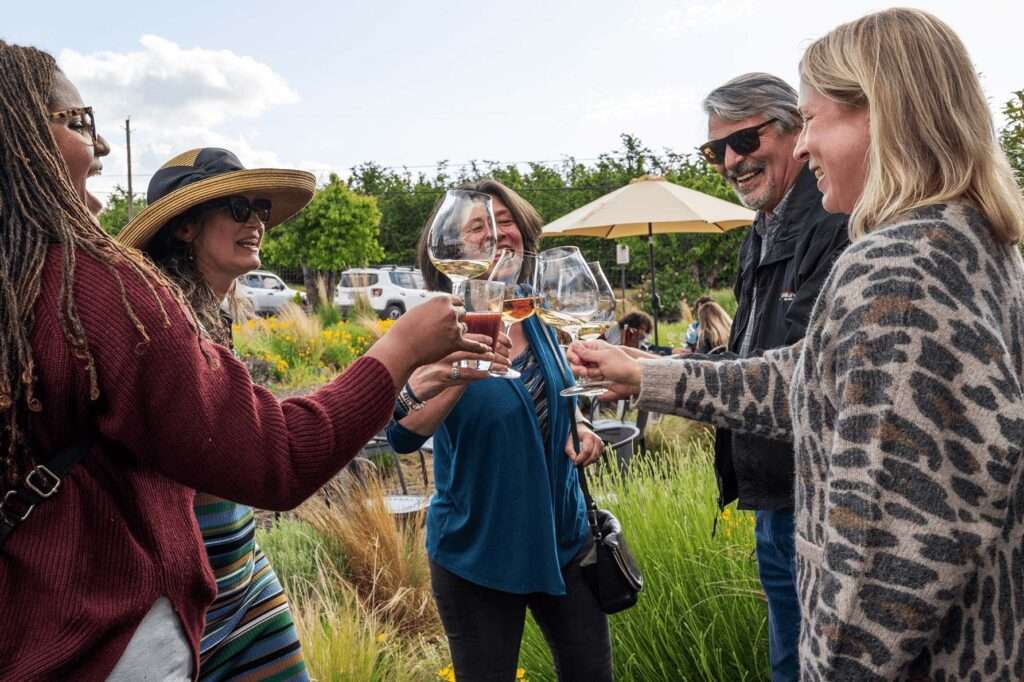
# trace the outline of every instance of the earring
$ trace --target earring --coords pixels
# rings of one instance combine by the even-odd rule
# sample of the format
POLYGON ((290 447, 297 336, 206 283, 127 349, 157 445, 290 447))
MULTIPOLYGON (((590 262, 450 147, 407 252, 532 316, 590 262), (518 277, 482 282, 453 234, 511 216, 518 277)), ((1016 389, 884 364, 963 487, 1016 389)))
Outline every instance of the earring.
POLYGON ((191 263, 195 262, 195 258, 194 247, 193 242, 189 241, 191 242, 187 242, 186 253, 186 260, 191 263))

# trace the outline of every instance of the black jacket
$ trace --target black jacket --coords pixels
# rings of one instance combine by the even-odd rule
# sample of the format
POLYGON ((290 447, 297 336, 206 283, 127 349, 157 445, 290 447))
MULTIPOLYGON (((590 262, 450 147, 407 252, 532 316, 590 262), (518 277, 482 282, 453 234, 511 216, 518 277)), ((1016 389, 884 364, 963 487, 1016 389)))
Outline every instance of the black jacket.
MULTIPOLYGON (((749 355, 757 355, 766 350, 792 344, 804 336, 813 305, 836 258, 849 243, 846 214, 828 214, 822 207, 814 175, 805 167, 798 176, 773 244, 761 264, 757 264, 762 244, 761 236, 752 228, 740 248, 739 261, 740 272, 734 289, 738 305, 731 332, 729 350, 738 354, 748 324, 754 324, 749 355), (749 320, 755 281, 758 291, 755 319, 749 320)), ((716 435, 715 466, 719 487, 719 504, 723 507, 738 497, 740 509, 784 509, 793 507, 794 455, 792 444, 718 429, 716 435)))

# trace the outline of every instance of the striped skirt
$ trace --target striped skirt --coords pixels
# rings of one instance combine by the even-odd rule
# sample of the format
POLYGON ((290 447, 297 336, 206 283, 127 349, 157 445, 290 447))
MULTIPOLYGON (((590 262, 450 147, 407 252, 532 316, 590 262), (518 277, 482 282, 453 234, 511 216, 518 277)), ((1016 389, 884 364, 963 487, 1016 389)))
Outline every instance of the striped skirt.
POLYGON ((197 493, 194 507, 210 563, 217 581, 217 596, 207 613, 206 623, 200 646, 200 679, 204 681, 239 680, 309 680, 286 595, 267 558, 255 543, 255 521, 252 508, 208 495, 197 493))

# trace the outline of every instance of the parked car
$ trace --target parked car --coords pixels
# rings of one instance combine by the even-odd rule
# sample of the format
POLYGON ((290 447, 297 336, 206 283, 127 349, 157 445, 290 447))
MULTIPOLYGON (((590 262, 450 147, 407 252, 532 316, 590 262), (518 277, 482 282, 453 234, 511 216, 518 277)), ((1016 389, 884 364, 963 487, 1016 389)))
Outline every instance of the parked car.
POLYGON ((289 287, 274 273, 261 270, 254 270, 237 278, 237 291, 239 295, 249 300, 253 305, 256 313, 260 315, 270 315, 275 314, 287 303, 294 300, 297 294, 305 305, 305 294, 289 287))
POLYGON ((415 268, 390 265, 373 267, 349 269, 343 272, 335 293, 335 303, 346 317, 354 305, 358 295, 366 296, 371 306, 382 319, 396 319, 409 310, 441 293, 426 291, 421 272, 415 268))

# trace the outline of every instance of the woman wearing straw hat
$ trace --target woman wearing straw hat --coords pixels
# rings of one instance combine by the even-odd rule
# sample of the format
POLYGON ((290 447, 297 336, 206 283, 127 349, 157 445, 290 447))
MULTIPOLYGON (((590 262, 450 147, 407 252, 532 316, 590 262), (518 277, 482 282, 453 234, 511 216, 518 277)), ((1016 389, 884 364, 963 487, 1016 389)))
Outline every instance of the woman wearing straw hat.
POLYGON ((107 149, 96 131, 92 112, 49 54, 0 42, 0 238, 0 605, 0 679, 186 679, 197 674, 198 647, 206 609, 215 596, 215 585, 198 532, 192 507, 195 488, 269 509, 292 508, 334 475, 393 414, 395 397, 415 367, 435 361, 459 349, 487 349, 461 337, 460 311, 441 296, 413 309, 347 371, 315 394, 280 402, 252 383, 244 366, 227 350, 206 340, 178 289, 143 256, 106 236, 91 213, 86 181, 107 149))
MULTIPOLYGON (((205 148, 186 151, 167 162, 151 179, 147 195, 149 206, 118 235, 118 239, 145 252, 182 290, 208 335, 221 345, 231 346, 230 325, 224 320, 219 306, 237 277, 260 266, 260 248, 265 232, 298 211, 312 198, 305 172, 275 169, 244 169, 234 153, 223 149, 205 148)), ((200 649, 200 677, 204 680, 224 680, 244 672, 248 677, 274 675, 276 679, 309 679, 285 593, 265 555, 255 543, 255 521, 252 507, 198 492, 194 507, 218 589, 218 596, 210 607, 200 649)), ((430 396, 437 387, 423 386, 418 391, 430 396)), ((467 373, 460 383, 486 373, 467 373)))

